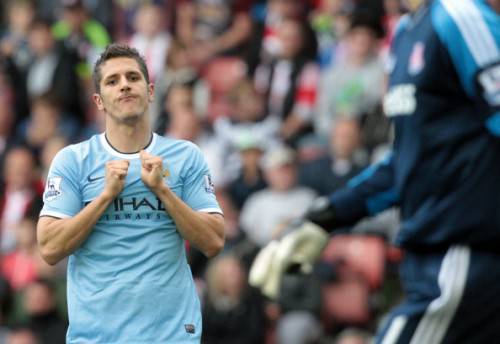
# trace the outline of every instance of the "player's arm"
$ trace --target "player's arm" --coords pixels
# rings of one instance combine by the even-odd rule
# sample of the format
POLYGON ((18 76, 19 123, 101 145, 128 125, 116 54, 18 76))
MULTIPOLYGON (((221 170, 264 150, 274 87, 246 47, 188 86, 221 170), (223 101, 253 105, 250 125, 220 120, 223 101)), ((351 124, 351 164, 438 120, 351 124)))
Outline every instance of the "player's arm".
POLYGON ((338 229, 351 226, 366 216, 371 216, 376 214, 395 205, 398 201, 398 196, 395 190, 393 176, 393 155, 391 151, 383 160, 369 167, 348 182, 347 186, 341 189, 327 197, 318 198, 313 204, 305 215, 305 219, 316 224, 328 232, 332 232, 338 229))
POLYGON ((86 239, 91 232, 96 223, 116 196, 120 193, 124 185, 124 180, 128 170, 129 162, 124 160, 109 161, 106 165, 106 177, 105 187, 101 194, 74 216, 65 218, 58 218, 54 217, 53 212, 47 212, 47 215, 42 214, 38 222, 37 229, 37 238, 39 249, 44 260, 50 264, 55 264, 75 251, 86 239))
POLYGON ((178 230, 183 238, 187 240, 198 248, 208 257, 212 257, 218 254, 222 250, 224 243, 224 232, 225 224, 222 214, 195 211, 175 194, 163 181, 163 169, 162 159, 142 151, 141 154, 142 170, 141 177, 144 182, 156 195, 162 202, 165 205, 166 211, 172 218, 176 224, 178 230))

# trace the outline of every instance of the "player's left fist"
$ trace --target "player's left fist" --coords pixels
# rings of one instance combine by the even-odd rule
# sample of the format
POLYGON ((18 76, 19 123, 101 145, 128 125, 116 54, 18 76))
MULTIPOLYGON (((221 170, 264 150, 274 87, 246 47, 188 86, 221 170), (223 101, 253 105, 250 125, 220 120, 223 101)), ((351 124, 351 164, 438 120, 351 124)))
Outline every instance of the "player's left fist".
POLYGON ((152 155, 143 150, 140 152, 141 168, 141 178, 145 185, 149 187, 152 190, 158 190, 165 185, 163 179, 163 165, 162 158, 157 156, 152 155))

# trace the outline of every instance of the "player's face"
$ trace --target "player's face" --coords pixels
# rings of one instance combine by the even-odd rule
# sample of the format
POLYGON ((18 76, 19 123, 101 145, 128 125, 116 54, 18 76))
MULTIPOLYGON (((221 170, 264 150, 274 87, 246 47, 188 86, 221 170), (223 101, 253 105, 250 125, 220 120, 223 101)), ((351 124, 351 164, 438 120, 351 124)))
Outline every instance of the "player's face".
POLYGON ((101 90, 100 94, 94 94, 94 99, 99 110, 103 111, 114 120, 120 123, 126 123, 131 124, 135 123, 145 116, 147 112, 149 104, 153 99, 153 84, 147 84, 137 62, 133 58, 120 57, 111 59, 101 65, 101 77, 100 86, 101 90))

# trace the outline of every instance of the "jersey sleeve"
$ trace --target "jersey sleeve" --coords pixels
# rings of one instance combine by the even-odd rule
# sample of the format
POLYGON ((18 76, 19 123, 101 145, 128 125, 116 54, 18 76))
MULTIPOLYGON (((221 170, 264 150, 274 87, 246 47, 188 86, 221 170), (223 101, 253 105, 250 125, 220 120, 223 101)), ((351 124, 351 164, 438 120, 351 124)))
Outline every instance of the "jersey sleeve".
POLYGON ((349 224, 353 224, 365 217, 369 215, 374 215, 397 204, 398 200, 398 196, 394 184, 393 161, 394 157, 391 151, 384 159, 377 163, 372 165, 350 180, 345 188, 339 190, 330 195, 330 201, 334 208, 336 217, 343 223, 349 224))
POLYGON ((500 136, 500 18, 485 1, 467 0, 460 1, 448 0, 442 0, 436 2, 433 8, 432 17, 433 26, 440 40, 448 52, 462 85, 467 93, 478 105, 484 115, 486 127, 496 136, 500 136))
POLYGON ((182 194, 182 199, 193 209, 198 211, 222 213, 219 205, 216 199, 214 186, 211 175, 206 162, 200 149, 193 144, 191 145, 192 149, 187 167, 183 174, 184 186, 182 194))
POLYGON ((65 218, 75 216, 82 208, 82 200, 81 193, 79 189, 79 177, 77 160, 75 154, 70 147, 66 147, 59 152, 55 157, 50 167, 43 196, 44 205, 39 216, 50 216, 58 218, 65 218))

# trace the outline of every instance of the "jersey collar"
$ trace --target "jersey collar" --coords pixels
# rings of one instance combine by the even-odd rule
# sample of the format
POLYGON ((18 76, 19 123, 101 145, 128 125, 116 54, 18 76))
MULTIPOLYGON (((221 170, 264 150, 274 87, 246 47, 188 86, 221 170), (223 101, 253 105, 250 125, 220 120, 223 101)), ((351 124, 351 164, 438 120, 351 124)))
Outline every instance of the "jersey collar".
MULTIPOLYGON (((105 136, 105 133, 103 133, 99 135, 99 139, 101 143, 107 152, 112 155, 123 159, 135 159, 139 158, 139 152, 133 153, 123 153, 118 151, 113 147, 111 146, 105 136)), ((156 133, 152 133, 152 137, 149 143, 144 149, 146 152, 150 153, 153 149, 156 143, 158 135, 156 133)))

